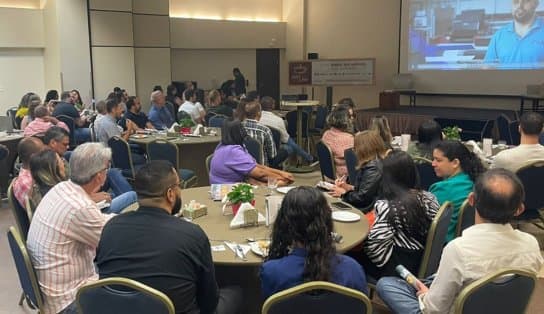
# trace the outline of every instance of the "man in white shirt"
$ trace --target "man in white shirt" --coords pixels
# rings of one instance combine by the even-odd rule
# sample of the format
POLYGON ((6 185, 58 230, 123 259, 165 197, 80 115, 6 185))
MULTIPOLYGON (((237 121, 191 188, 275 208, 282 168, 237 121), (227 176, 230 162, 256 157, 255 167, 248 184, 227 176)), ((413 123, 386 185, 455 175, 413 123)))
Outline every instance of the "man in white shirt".
POLYGON ((295 154, 301 157, 312 166, 318 165, 318 161, 312 155, 307 152, 296 143, 288 134, 284 120, 272 112, 275 106, 275 101, 272 97, 266 96, 260 100, 262 109, 261 116, 259 122, 264 125, 272 129, 278 130, 280 133, 280 141, 283 147, 290 155, 295 154))
POLYGON ((469 204, 475 208, 475 225, 466 229, 461 236, 448 243, 444 249, 436 276, 429 288, 419 281, 417 290, 410 285, 405 280, 395 277, 384 277, 377 282, 377 291, 381 299, 396 313, 444 313, 453 312, 453 303, 460 291, 469 284, 487 275, 506 267, 515 267, 535 274, 539 272, 544 262, 536 239, 529 234, 513 229, 509 223, 513 217, 520 215, 524 210, 524 194, 523 185, 514 174, 504 169, 492 169, 482 175, 474 186, 474 191, 469 196, 469 204))
POLYGON ((188 114, 192 119, 194 123, 201 123, 202 119, 201 114, 197 107, 194 103, 196 99, 195 93, 194 90, 190 89, 186 89, 183 94, 184 95, 185 101, 179 108, 178 112, 184 112, 188 114))
POLYGON ((504 168, 513 172, 515 172, 523 166, 533 160, 544 159, 544 146, 539 143, 539 136, 542 131, 544 123, 543 117, 538 112, 529 112, 522 115, 520 119, 519 131, 521 135, 520 141, 520 145, 514 148, 503 151, 497 154, 491 166, 493 168, 504 168))
POLYGON ((75 302, 77 290, 83 285, 98 278, 93 262, 103 227, 112 215, 103 214, 89 195, 97 192, 105 182, 111 159, 111 150, 100 143, 87 143, 77 147, 73 152, 70 161, 70 180, 62 182, 56 185, 43 197, 34 214, 30 227, 27 240, 27 246, 33 263, 44 300, 44 306, 41 310, 46 314, 55 313, 69 314, 78 312, 75 302))

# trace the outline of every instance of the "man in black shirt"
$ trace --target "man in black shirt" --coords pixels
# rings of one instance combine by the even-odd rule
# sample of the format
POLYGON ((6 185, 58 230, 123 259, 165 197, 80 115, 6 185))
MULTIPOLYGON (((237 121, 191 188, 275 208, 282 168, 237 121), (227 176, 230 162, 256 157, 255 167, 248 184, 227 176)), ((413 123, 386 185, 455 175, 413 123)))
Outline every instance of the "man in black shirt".
MULTIPOLYGON (((56 105, 52 115, 56 118, 62 115, 70 117, 73 121, 73 129, 69 123, 70 130, 73 134, 75 139, 78 143, 91 142, 91 135, 90 130, 87 126, 88 121, 86 116, 81 116, 73 104, 70 92, 65 91, 61 95, 61 101, 56 105)), ((63 118, 58 120, 60 120, 64 122, 63 118)))
POLYGON ((124 116, 124 118, 132 121, 137 125, 139 129, 154 129, 153 125, 149 121, 147 115, 141 111, 141 103, 138 97, 134 96, 130 96, 126 104, 126 108, 127 110, 124 116))
POLYGON ((136 175, 134 189, 137 193, 140 208, 136 211, 116 216, 107 223, 102 232, 95 260, 99 270, 100 278, 120 276, 139 281, 166 294, 174 304, 176 313, 237 313, 241 304, 241 289, 233 287, 219 290, 216 281, 209 240, 201 227, 174 216, 181 208, 180 180, 173 166, 168 161, 152 161, 141 168, 136 175))

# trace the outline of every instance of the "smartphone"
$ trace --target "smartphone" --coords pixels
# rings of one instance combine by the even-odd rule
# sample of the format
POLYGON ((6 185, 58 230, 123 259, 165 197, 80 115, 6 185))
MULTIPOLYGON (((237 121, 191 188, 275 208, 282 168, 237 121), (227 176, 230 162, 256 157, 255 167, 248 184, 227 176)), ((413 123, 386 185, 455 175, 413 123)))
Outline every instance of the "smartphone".
POLYGON ((353 208, 351 206, 341 202, 334 202, 330 204, 332 205, 332 206, 340 210, 348 210, 353 208))

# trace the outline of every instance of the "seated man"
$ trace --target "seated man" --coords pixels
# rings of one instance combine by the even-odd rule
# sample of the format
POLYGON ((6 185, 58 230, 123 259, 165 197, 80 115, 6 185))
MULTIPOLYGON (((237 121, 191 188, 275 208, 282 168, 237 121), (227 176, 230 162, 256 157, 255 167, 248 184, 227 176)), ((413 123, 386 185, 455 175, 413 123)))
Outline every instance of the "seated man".
POLYGON ((139 198, 140 208, 136 211, 117 216, 106 225, 97 248, 96 262, 100 278, 104 278, 121 276, 141 282, 166 294, 174 304, 177 313, 237 313, 241 303, 241 290, 237 288, 218 289, 216 281, 209 240, 203 231, 199 226, 173 216, 181 210, 180 180, 176 171, 168 161, 152 161, 141 168, 137 173, 134 186, 139 198))
POLYGON ((539 143, 539 136, 542 131, 544 124, 544 119, 538 112, 527 112, 520 117, 519 131, 521 135, 520 141, 520 145, 514 148, 502 151, 496 155, 491 166, 493 168, 504 168, 509 170, 515 172, 521 167, 532 160, 539 159, 544 159, 544 146, 539 143))
POLYGON ((58 126, 68 131, 70 131, 68 127, 64 122, 60 121, 54 117, 50 116, 49 111, 45 105, 39 105, 34 111, 34 119, 26 127, 24 131, 24 137, 32 136, 45 133, 47 130, 53 126, 58 126))
MULTIPOLYGON (((127 130, 123 132, 123 128, 117 124, 117 120, 122 117, 123 107, 120 102, 120 98, 116 97, 106 100, 107 115, 102 118, 95 123, 95 127, 97 138, 102 143, 107 146, 109 139, 116 136, 122 137, 125 141, 129 141, 129 136, 136 133, 137 127, 133 122, 127 119, 126 124, 127 130)), ((132 146, 132 160, 134 165, 140 165, 146 162, 145 158, 141 152, 139 146, 132 146)))
POLYGON ((61 94, 61 101, 55 107, 52 116, 57 118, 61 115, 67 116, 73 119, 75 128, 73 131, 76 142, 81 143, 87 142, 91 141, 91 135, 90 130, 87 126, 88 121, 86 116, 81 116, 77 110, 74 106, 72 102, 73 101, 70 92, 66 91, 61 94))
POLYGON ((377 282, 377 291, 381 299, 396 313, 446 313, 451 312, 454 300, 463 288, 469 284, 487 275, 506 267, 515 267, 537 274, 544 263, 536 239, 529 234, 513 229, 509 222, 524 211, 524 193, 523 186, 517 177, 512 173, 503 169, 492 169, 480 176, 474 187, 474 191, 469 196, 469 204, 475 208, 475 224, 463 231, 463 235, 449 242, 444 249, 436 276, 429 288, 419 281, 417 290, 404 280, 396 277, 384 277, 377 282))
POLYGON ((77 307, 75 301, 77 291, 82 285, 98 279, 93 261, 103 226, 112 216, 101 213, 95 202, 91 199, 90 195, 97 192, 106 180, 106 174, 111 158, 111 150, 98 143, 87 143, 79 146, 75 149, 70 159, 70 180, 58 183, 43 197, 36 210, 33 217, 27 239, 27 245, 38 279, 44 302, 43 313, 77 313, 77 307))
POLYGON ((180 106, 178 111, 180 112, 184 112, 189 115, 195 124, 201 123, 202 122, 202 118, 201 114, 199 110, 195 104, 196 98, 195 91, 191 89, 186 89, 183 94, 184 96, 185 102, 180 106))
POLYGON ((278 151, 276 148, 271 131, 268 127, 260 123, 261 115, 262 112, 260 103, 255 100, 244 105, 243 115, 239 115, 244 118, 242 123, 248 135, 262 144, 265 160, 265 165, 269 165, 274 168, 279 168, 281 163, 288 157, 288 152, 281 147, 278 151))
POLYGON ((318 164, 317 158, 315 158, 299 146, 289 135, 286 128, 285 121, 280 117, 276 115, 272 111, 275 106, 275 101, 272 97, 266 96, 260 100, 262 108, 261 117, 259 121, 262 124, 270 128, 273 128, 279 131, 281 136, 280 139, 282 146, 290 155, 295 154, 302 157, 310 166, 314 166, 318 164))
POLYGON ((226 104, 222 99, 220 92, 217 90, 211 90, 208 96, 210 107, 208 108, 205 120, 208 125, 210 118, 216 115, 222 115, 229 118, 233 116, 233 109, 226 104))
POLYGON ((166 102, 164 94, 159 90, 152 92, 151 97, 151 107, 148 113, 148 118, 156 130, 162 130, 169 129, 175 121, 175 118, 169 110, 169 109, 165 107, 166 102))
POLYGON ((145 113, 141 111, 141 103, 139 98, 135 96, 130 96, 126 104, 127 111, 124 115, 124 118, 131 121, 135 123, 138 129, 155 129, 145 113))
POLYGON ((30 170, 30 160, 32 156, 46 148, 41 140, 35 137, 28 137, 21 140, 18 144, 17 149, 19 158, 22 164, 18 177, 15 178, 12 184, 12 190, 15 197, 21 207, 26 207, 26 201, 33 184, 32 176, 30 170))

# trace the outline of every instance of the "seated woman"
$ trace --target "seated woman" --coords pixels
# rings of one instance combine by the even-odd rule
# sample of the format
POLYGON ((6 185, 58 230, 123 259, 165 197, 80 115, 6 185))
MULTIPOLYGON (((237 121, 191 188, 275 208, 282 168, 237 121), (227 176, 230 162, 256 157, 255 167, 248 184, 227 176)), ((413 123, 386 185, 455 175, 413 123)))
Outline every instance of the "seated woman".
POLYGON ((58 126, 63 128, 69 132, 68 126, 63 122, 50 115, 49 111, 45 105, 40 105, 33 110, 34 119, 28 124, 24 130, 24 137, 29 136, 44 135, 47 130, 53 126, 58 126))
POLYGON ((392 135, 387 117, 380 115, 381 116, 376 116, 372 118, 370 127, 369 129, 377 132, 380 136, 388 149, 390 149, 393 147, 391 145, 393 136, 392 135))
MULTIPOLYGON (((27 209, 30 218, 44 195, 56 184, 66 180, 66 170, 64 166, 64 162, 56 152, 46 149, 32 156, 30 163, 30 170, 33 181, 33 186, 29 198, 29 205, 27 209)), ((106 213, 119 213, 123 210, 137 203, 137 195, 133 190, 122 194, 112 199, 109 193, 103 192, 99 192, 90 196, 96 202, 104 200, 111 204, 101 210, 106 213)))
POLYGON ((346 149, 353 148, 354 144, 354 136, 348 131, 352 129, 348 111, 347 109, 336 109, 330 113, 327 119, 328 130, 324 132, 321 140, 331 149, 336 169, 336 173, 337 177, 347 176, 348 173, 344 156, 344 152, 346 149))
POLYGON ((433 151, 433 158, 432 165, 437 176, 444 179, 430 186, 429 191, 437 197, 440 205, 447 201, 452 202, 453 207, 453 211, 446 239, 447 243, 455 237, 456 228, 460 207, 473 189, 473 185, 476 180, 485 170, 479 158, 473 153, 468 150, 466 146, 459 141, 444 141, 437 144, 433 151))
POLYGON ((439 208, 438 201, 432 193, 418 189, 418 179, 417 170, 412 159, 405 151, 393 151, 382 161, 383 167, 383 172, 380 198, 376 201, 374 206, 376 219, 364 244, 364 251, 365 255, 362 260, 366 273, 377 279, 383 276, 396 276, 395 267, 400 264, 404 265, 407 269, 416 274, 420 265, 429 227, 439 208))
POLYGON ((294 182, 294 177, 289 173, 258 164, 254 159, 247 151, 243 145, 244 138, 248 136, 244 128, 239 120, 227 119, 222 126, 222 138, 220 143, 215 150, 210 165, 210 184, 236 183, 247 181, 252 184, 266 185, 268 181, 268 177, 273 177, 277 178, 278 186, 283 186, 288 185, 294 182))
POLYGON ((306 282, 315 281, 327 281, 363 292, 367 294, 367 286, 365 274, 361 266, 352 258, 336 253, 331 233, 333 229, 331 210, 323 193, 313 187, 299 187, 289 191, 283 200, 273 227, 269 255, 261 268, 260 276, 263 297, 267 298, 275 293, 306 282))
POLYGON ((330 194, 335 197, 341 197, 343 201, 347 202, 356 207, 365 213, 367 213, 372 209, 378 193, 381 182, 382 170, 381 159, 386 156, 387 150, 383 141, 378 133, 369 130, 358 133, 355 137, 355 151, 359 164, 355 185, 348 184, 343 180, 336 180, 335 185, 330 194))
POLYGON ((21 122, 21 130, 25 130, 28 125, 35 119, 35 109, 41 105, 41 101, 38 97, 37 99, 31 100, 28 106, 28 110, 27 115, 24 116, 21 122))
MULTIPOLYGON (((429 160, 433 160, 433 148, 438 142, 442 141, 443 137, 442 131, 440 125, 436 121, 432 120, 427 120, 420 125, 418 129, 418 143, 410 143, 407 153, 408 152, 412 158, 417 157, 424 158, 429 160)), ((421 162, 416 160, 416 163, 421 162)))

